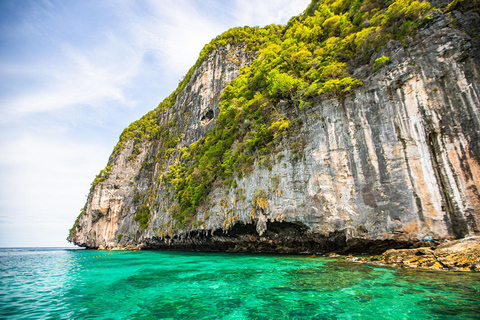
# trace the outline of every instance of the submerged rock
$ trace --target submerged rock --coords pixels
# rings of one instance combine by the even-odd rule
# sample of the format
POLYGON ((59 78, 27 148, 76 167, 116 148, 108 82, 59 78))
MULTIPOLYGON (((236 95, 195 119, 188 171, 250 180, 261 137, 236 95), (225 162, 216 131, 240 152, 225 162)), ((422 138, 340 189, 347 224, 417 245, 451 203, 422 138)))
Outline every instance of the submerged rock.
POLYGON ((454 241, 449 241, 442 244, 435 248, 429 247, 424 247, 413 249, 390 249, 383 254, 379 264, 409 268, 415 268, 458 271, 480 271, 480 237, 476 236, 454 241))

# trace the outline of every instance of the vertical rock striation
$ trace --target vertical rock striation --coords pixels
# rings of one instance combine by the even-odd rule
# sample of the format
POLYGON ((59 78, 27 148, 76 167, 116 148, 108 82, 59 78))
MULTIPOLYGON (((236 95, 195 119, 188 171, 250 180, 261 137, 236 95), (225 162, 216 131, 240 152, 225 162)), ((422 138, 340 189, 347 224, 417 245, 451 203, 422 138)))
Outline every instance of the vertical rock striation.
MULTIPOLYGON (((253 61, 256 53, 246 52, 245 47, 228 45, 214 50, 196 70, 171 109, 158 114, 158 122, 166 126, 178 141, 169 153, 159 153, 165 141, 126 141, 109 160, 109 171, 104 180, 93 186, 84 211, 79 217, 68 239, 78 245, 92 248, 107 247, 134 247, 166 249, 255 251, 280 252, 326 252, 334 250, 356 252, 379 252, 392 247, 407 247, 427 236, 437 240, 458 238, 480 234, 480 41, 466 33, 451 26, 451 20, 441 14, 435 14, 433 19, 403 45, 397 41, 391 41, 372 57, 371 65, 358 68, 353 75, 363 79, 363 85, 342 99, 323 96, 317 98, 312 107, 298 110, 298 120, 304 124, 285 144, 285 148, 267 163, 257 158, 252 172, 236 179, 236 187, 228 189, 218 184, 210 193, 207 203, 197 209, 195 221, 186 226, 178 227, 169 211, 174 203, 167 187, 163 185, 161 177, 174 162, 179 150, 203 137, 215 125, 220 94, 223 88, 239 74, 240 67, 253 61), (382 56, 390 56, 390 63, 371 74, 373 61, 382 56), (150 204, 145 208, 148 219, 142 226, 138 213, 143 209, 139 202, 150 204)), ((454 11, 450 18, 465 26, 480 21, 478 14, 470 12, 464 14, 454 11)), ((291 102, 282 100, 276 107, 286 113, 293 112, 291 102)))
MULTIPOLYGON (((175 160, 176 150, 172 150, 170 154, 161 153, 164 158, 163 165, 158 162, 159 150, 167 148, 165 139, 154 141, 129 139, 125 142, 119 144, 109 160, 107 167, 107 172, 103 173, 104 180, 92 186, 85 207, 67 239, 81 246, 93 248, 116 246, 123 238, 123 243, 133 246, 144 239, 151 229, 142 230, 134 219, 138 209, 138 202, 153 195, 145 195, 154 188, 159 197, 166 196, 164 191, 158 184, 158 176, 175 160)), ((219 112, 218 105, 221 90, 238 75, 240 68, 254 59, 255 53, 246 51, 243 45, 232 46, 228 45, 213 51, 196 69, 184 89, 178 96, 172 108, 165 111, 161 110, 154 116, 169 135, 171 140, 179 140, 174 148, 179 149, 192 143, 203 137, 206 131, 212 127, 219 112)), ((157 216, 166 212, 158 212, 157 216)))

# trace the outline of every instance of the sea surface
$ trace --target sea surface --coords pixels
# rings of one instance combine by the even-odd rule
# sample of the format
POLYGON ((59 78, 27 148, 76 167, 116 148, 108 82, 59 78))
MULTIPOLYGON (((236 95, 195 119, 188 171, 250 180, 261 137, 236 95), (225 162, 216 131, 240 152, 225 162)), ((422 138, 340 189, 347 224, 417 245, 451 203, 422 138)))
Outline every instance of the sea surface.
POLYGON ((142 251, 99 251, 52 248, 0 248, 0 319, 480 319, 480 274, 407 270, 377 267, 346 262, 338 259, 308 256, 142 251))

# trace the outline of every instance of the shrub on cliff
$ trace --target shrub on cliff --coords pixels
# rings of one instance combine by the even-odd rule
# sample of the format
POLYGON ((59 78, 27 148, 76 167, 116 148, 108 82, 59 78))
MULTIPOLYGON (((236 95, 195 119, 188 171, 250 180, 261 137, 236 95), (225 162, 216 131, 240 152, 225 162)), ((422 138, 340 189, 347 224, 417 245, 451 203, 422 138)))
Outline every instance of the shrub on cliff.
POLYGON ((383 57, 377 58, 374 62, 373 71, 374 73, 380 69, 380 68, 384 66, 388 63, 390 62, 390 57, 385 56, 381 56, 383 57))
POLYGON ((139 206, 138 206, 136 214, 134 217, 134 221, 138 222, 140 230, 141 229, 142 230, 147 228, 150 217, 150 211, 147 205, 141 205, 139 206))

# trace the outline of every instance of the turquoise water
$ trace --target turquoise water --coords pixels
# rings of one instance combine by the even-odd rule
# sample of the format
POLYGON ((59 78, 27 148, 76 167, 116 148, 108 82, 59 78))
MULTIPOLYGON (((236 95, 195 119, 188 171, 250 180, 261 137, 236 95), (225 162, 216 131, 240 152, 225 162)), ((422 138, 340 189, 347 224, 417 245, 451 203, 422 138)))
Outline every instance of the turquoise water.
POLYGON ((480 319, 480 274, 443 272, 413 271, 375 267, 344 262, 337 259, 318 257, 178 252, 138 251, 134 252, 49 249, 0 249, 0 319, 453 319, 480 319))

